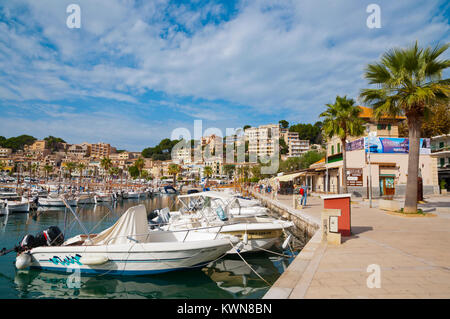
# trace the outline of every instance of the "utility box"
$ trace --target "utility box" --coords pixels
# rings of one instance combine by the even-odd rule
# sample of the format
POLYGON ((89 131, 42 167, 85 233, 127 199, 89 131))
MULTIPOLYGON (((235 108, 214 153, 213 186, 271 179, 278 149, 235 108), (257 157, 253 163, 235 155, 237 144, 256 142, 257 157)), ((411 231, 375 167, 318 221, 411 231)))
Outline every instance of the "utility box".
POLYGON ((343 236, 351 236, 351 194, 339 194, 335 195, 326 195, 321 197, 324 201, 324 209, 339 209, 341 213, 338 217, 338 232, 343 236))
POLYGON ((339 245, 341 244, 341 233, 338 232, 339 224, 338 218, 342 215, 340 209, 323 209, 321 216, 322 224, 322 241, 326 241, 330 244, 339 245))

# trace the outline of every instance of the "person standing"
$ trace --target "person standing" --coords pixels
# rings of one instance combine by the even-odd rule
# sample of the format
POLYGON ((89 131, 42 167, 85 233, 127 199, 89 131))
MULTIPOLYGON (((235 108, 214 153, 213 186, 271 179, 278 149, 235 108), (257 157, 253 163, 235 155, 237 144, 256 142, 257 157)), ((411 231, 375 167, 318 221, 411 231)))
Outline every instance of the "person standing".
POLYGON ((300 189, 300 195, 302 196, 301 199, 301 204, 302 206, 306 206, 307 196, 308 189, 303 183, 300 189))

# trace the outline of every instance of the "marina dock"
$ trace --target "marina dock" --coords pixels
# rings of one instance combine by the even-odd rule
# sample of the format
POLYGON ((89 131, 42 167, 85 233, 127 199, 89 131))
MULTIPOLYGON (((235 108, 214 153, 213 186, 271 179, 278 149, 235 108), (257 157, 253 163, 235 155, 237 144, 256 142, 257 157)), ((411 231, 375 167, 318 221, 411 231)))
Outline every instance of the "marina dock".
POLYGON ((374 208, 369 208, 369 203, 363 200, 352 198, 351 210, 352 236, 342 238, 342 244, 335 246, 322 241, 322 235, 318 225, 323 207, 323 201, 318 195, 308 196, 308 204, 302 209, 294 209, 292 195, 278 195, 276 199, 255 192, 252 194, 269 207, 277 207, 287 218, 297 220, 308 225, 309 229, 316 229, 311 239, 296 258, 265 295, 264 299, 358 298, 450 298, 450 197, 446 196, 425 197, 428 204, 419 205, 424 211, 432 213, 433 217, 410 217, 396 216, 378 208, 374 199, 374 208), (368 288, 373 265, 380 267, 379 287, 368 288))

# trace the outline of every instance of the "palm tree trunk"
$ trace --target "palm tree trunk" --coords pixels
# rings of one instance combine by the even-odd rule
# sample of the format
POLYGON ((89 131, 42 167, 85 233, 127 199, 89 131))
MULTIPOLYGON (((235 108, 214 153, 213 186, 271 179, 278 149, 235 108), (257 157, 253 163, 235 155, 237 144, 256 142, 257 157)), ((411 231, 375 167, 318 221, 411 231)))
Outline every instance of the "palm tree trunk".
POLYGON ((419 116, 408 116, 409 140, 408 170, 407 180, 405 201, 404 210, 405 213, 416 213, 417 211, 418 178, 419 167, 420 135, 422 120, 419 116))
MULTIPOLYGON (((342 145, 343 163, 342 181, 343 191, 344 194, 348 193, 347 182, 347 172, 346 153, 345 145, 346 141, 346 138, 342 139, 341 138, 342 145)), ((339 193, 339 190, 338 191, 339 193)))

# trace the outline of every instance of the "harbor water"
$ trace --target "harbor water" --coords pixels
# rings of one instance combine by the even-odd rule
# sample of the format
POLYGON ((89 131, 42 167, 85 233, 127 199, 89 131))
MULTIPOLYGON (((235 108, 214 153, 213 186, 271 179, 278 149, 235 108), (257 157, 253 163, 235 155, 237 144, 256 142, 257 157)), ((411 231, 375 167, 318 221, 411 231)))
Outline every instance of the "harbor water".
MULTIPOLYGON (((203 298, 237 299, 242 298, 260 298, 271 288, 267 283, 273 284, 293 259, 266 252, 244 255, 245 262, 238 256, 227 256, 205 267, 145 276, 118 276, 100 275, 82 276, 78 283, 73 285, 73 273, 62 273, 33 270, 18 271, 14 266, 15 252, 0 257, 0 299, 73 298, 150 298, 154 299, 165 298, 178 298, 182 299, 203 298), (264 280, 259 278, 246 263, 250 265, 264 280)), ((37 212, 26 214, 14 214, 7 216, 0 216, 0 248, 11 248, 18 244, 25 234, 34 235, 53 225, 65 231, 66 238, 82 233, 82 229, 69 212, 63 208, 41 209, 37 212)), ((112 225, 129 207, 144 203, 148 212, 168 206, 172 210, 178 209, 175 196, 156 196, 142 200, 130 199, 111 204, 87 205, 77 208, 79 218, 90 233, 97 233, 112 225)), ((271 250, 282 253, 281 247, 276 247, 271 250)))

